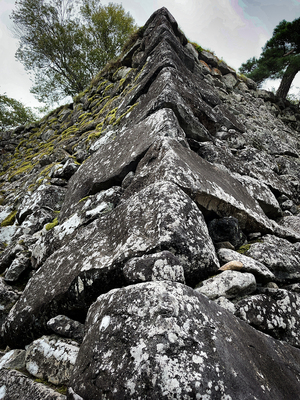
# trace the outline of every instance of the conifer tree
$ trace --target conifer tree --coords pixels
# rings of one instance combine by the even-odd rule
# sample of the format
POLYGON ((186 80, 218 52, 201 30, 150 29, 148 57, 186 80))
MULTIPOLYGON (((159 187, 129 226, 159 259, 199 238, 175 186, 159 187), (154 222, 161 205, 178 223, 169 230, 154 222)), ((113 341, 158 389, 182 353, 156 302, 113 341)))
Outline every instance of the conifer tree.
POLYGON ((241 65, 239 71, 259 84, 268 78, 275 79, 281 78, 281 82, 276 94, 277 97, 285 99, 296 75, 300 70, 300 17, 292 22, 282 21, 275 27, 272 38, 266 43, 259 58, 251 58, 241 65))

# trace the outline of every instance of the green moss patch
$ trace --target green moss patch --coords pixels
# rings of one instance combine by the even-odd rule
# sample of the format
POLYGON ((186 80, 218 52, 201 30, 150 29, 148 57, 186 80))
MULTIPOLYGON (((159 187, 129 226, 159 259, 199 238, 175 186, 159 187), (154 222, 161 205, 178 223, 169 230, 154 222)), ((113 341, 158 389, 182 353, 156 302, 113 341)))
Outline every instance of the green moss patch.
POLYGON ((14 171, 8 178, 9 181, 14 177, 21 174, 26 172, 30 172, 33 168, 34 166, 30 163, 23 163, 21 167, 14 171))
POLYGON ((45 228, 47 232, 48 231, 52 229, 56 226, 58 225, 58 219, 57 217, 50 223, 46 224, 45 228))
POLYGON ((4 227, 13 225, 15 221, 16 213, 17 215, 17 210, 15 210, 11 212, 1 223, 1 227, 4 227))
POLYGON ((241 254, 246 254, 247 252, 250 248, 251 244, 247 244, 242 246, 236 251, 241 254))

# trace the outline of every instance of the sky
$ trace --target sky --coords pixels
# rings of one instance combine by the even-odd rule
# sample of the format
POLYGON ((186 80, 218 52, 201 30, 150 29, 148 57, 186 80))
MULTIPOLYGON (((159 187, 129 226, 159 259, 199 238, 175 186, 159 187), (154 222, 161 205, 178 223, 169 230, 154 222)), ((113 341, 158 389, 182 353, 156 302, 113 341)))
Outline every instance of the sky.
MULTIPOLYGON (((266 41, 272 37, 273 30, 278 23, 284 19, 290 21, 300 17, 300 0, 167 0, 111 0, 112 2, 122 4, 125 10, 132 15, 138 26, 143 26, 153 12, 162 7, 166 7, 176 19, 181 29, 190 41, 196 42, 204 48, 214 51, 216 55, 226 61, 229 65, 237 70, 248 59, 254 56, 258 57, 266 41)), ((34 107, 41 106, 30 92, 31 82, 28 74, 24 69, 21 63, 15 60, 15 53, 18 47, 18 41, 13 37, 12 28, 12 23, 9 16, 14 7, 15 0, 0 0, 0 94, 6 93, 7 96, 17 99, 27 106, 34 107)), ((300 77, 296 77, 293 92, 297 95, 300 91, 300 77)), ((267 88, 276 87, 276 81, 270 81, 267 88)), ((101 0, 102 5, 109 4, 109 0, 101 0)))

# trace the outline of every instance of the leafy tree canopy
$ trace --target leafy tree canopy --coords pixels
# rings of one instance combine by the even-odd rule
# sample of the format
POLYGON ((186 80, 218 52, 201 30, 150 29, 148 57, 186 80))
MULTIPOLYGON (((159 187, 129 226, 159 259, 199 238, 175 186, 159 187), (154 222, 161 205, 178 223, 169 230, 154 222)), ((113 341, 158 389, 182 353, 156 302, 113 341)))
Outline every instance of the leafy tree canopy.
POLYGON ((251 58, 241 65, 239 71, 260 84, 267 78, 276 79, 281 78, 281 83, 277 91, 276 95, 282 98, 286 98, 287 94, 296 75, 300 70, 300 17, 292 22, 282 21, 275 27, 272 38, 266 43, 259 58, 251 58))
POLYGON ((102 69, 109 60, 117 56, 129 36, 136 28, 134 21, 130 14, 125 12, 122 5, 110 3, 106 6, 101 5, 99 0, 21 0, 16 2, 16 8, 12 13, 11 17, 14 23, 14 32, 19 41, 19 47, 15 56, 31 74, 34 82, 31 91, 38 100, 49 104, 54 103, 69 95, 74 96, 84 89, 95 75, 102 69))
POLYGON ((26 107, 20 102, 14 99, 10 98, 5 94, 0 95, 0 131, 8 130, 18 126, 19 125, 23 125, 30 122, 34 122, 36 119, 36 117, 30 108, 26 107))

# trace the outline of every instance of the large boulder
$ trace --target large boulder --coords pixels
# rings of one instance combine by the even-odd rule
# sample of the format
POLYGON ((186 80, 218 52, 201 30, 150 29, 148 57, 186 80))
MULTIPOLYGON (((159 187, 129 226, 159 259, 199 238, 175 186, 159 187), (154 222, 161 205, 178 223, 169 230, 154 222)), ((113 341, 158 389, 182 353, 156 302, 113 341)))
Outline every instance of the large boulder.
MULTIPOLYGON (((17 340, 22 344, 30 342, 33 337, 48 332, 47 321, 58 314, 64 314, 82 322, 91 303, 101 294, 115 287, 120 287, 126 283, 122 268, 126 262, 145 253, 155 253, 166 249, 174 254, 183 268, 186 282, 192 285, 218 271, 219 263, 202 214, 194 202, 175 184, 159 182, 151 185, 132 196, 109 213, 105 214, 88 225, 78 229, 74 237, 65 245, 50 256, 29 281, 20 299, 10 313, 2 328, 2 336, 5 343, 12 345, 17 340)), ((182 274, 178 274, 179 279, 182 280, 182 274)), ((173 263, 176 272, 178 267, 173 263)), ((164 268, 163 262, 160 268, 164 268)))
POLYGON ((215 166, 200 157, 194 152, 180 144, 177 140, 170 138, 164 138, 155 142, 149 149, 139 164, 137 168, 135 176, 131 184, 125 192, 124 197, 128 197, 134 192, 156 181, 170 181, 175 183, 191 196, 207 216, 214 215, 221 217, 226 217, 233 216, 238 220, 241 228, 252 231, 272 232, 272 225, 257 202, 241 184, 226 171, 215 166))
POLYGON ((256 281, 254 275, 250 273, 242 273, 237 271, 231 270, 227 270, 216 276, 202 282, 200 287, 196 289, 198 292, 203 294, 210 299, 215 299, 219 297, 225 297, 229 299, 240 297, 253 293, 256 289, 256 281))
POLYGON ((59 385, 68 383, 76 360, 79 349, 78 343, 72 340, 58 337, 58 336, 53 335, 51 336, 44 336, 31 343, 26 349, 25 363, 27 371, 32 375, 38 378, 44 379, 54 384, 59 385))
POLYGON ((293 346, 300 347, 300 336, 299 332, 300 326, 300 294, 296 293, 292 293, 286 290, 280 289, 266 289, 265 293, 254 295, 239 301, 236 305, 236 315, 257 329, 266 333, 280 340, 284 340, 293 346))
POLYGON ((238 150, 232 154, 231 148, 226 146, 221 145, 221 143, 217 146, 209 142, 203 143, 197 153, 207 160, 214 164, 224 166, 234 173, 239 174, 238 179, 242 179, 244 185, 248 185, 252 193, 255 187, 260 187, 261 193, 256 193, 255 196, 262 205, 268 214, 270 213, 274 215, 273 210, 277 215, 278 207, 274 200, 265 189, 267 186, 272 192, 283 193, 290 196, 292 192, 290 186, 290 181, 277 174, 278 166, 273 157, 267 153, 250 146, 248 144, 250 132, 243 136, 239 135, 236 140, 242 141, 242 144, 237 143, 238 150), (256 179, 254 180, 250 179, 248 184, 247 183, 248 178, 243 178, 246 176, 256 179))
POLYGON ((99 148, 79 169, 70 179, 65 200, 60 215, 60 221, 73 214, 76 206, 81 199, 109 188, 114 185, 120 185, 123 179, 130 171, 134 171, 138 163, 146 151, 156 138, 160 136, 169 136, 179 138, 184 138, 185 134, 180 127, 176 118, 172 110, 168 109, 161 109, 138 124, 129 128, 120 130, 113 138, 99 148))
POLYGON ((34 213, 41 209, 53 211, 54 210, 58 211, 61 207, 62 202, 64 198, 66 191, 65 189, 57 186, 51 186, 41 185, 33 194, 29 194, 25 196, 19 208, 17 215, 17 219, 20 224, 29 216, 34 213))
POLYGON ((0 372, 0 396, 1 400, 23 400, 27 399, 44 400, 65 400, 66 396, 57 392, 53 389, 42 384, 34 381, 24 374, 15 370, 1 369, 0 372))
POLYGON ((111 187, 110 189, 104 190, 94 195, 88 196, 78 203, 74 208, 74 213, 62 223, 52 227, 52 229, 44 231, 37 241, 31 248, 31 259, 35 269, 42 265, 47 258, 58 249, 67 244, 76 233, 76 230, 80 227, 88 224, 102 215, 112 211, 119 201, 122 191, 120 187, 111 187))
POLYGON ((289 215, 291 216, 285 216, 282 218, 281 218, 279 222, 280 226, 282 226, 288 229, 289 230, 293 231, 297 234, 300 235, 300 217, 299 215, 295 216, 293 215, 289 215))
POLYGON ((282 212, 279 204, 275 196, 266 184, 252 177, 238 174, 237 172, 232 175, 241 182, 246 188, 251 195, 256 199, 267 216, 271 218, 275 218, 281 216, 282 212))
POLYGON ((300 368, 300 350, 278 341, 255 330, 189 287, 179 283, 163 281, 143 283, 114 290, 99 297, 89 310, 86 325, 86 335, 80 349, 70 382, 68 399, 77 399, 92 400, 100 398, 119 399, 198 399, 228 399, 243 400, 247 398, 273 400, 297 398, 300 388, 299 378, 300 368))
POLYGON ((247 256, 251 257, 256 260, 263 263, 275 275, 277 280, 281 281, 299 279, 300 277, 300 271, 299 267, 300 261, 300 249, 285 239, 279 238, 273 235, 267 235, 263 237, 262 242, 252 244, 247 252, 247 256))
POLYGON ((251 273, 255 276, 257 281, 264 283, 275 279, 275 275, 261 262, 231 249, 222 248, 218 250, 218 256, 221 264, 226 263, 233 261, 240 261, 243 265, 243 271, 251 273))

